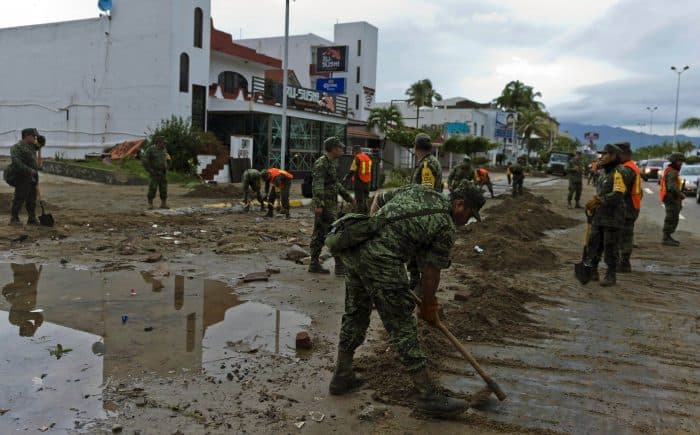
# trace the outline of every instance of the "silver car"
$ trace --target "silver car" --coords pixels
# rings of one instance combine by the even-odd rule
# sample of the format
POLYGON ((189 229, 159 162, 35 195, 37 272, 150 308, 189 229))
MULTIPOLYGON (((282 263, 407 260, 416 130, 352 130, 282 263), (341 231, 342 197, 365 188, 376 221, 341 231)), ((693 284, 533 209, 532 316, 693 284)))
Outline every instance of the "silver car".
POLYGON ((698 196, 698 179, 700 176, 700 164, 685 165, 685 163, 681 168, 679 175, 681 179, 682 189, 683 187, 683 193, 688 197, 693 196, 697 196, 699 203, 700 201, 700 196, 698 196))

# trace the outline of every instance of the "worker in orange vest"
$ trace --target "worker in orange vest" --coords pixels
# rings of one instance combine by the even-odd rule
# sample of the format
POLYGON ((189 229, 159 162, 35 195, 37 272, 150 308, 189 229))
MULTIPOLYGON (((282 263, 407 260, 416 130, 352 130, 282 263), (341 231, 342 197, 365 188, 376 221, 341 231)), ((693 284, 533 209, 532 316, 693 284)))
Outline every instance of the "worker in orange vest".
POLYGON ((268 212, 265 217, 273 217, 273 208, 278 195, 280 196, 281 206, 281 212, 288 220, 290 217, 289 202, 289 198, 293 175, 286 171, 276 168, 269 168, 261 173, 263 180, 265 180, 265 190, 268 203, 268 212))
POLYGON ((668 159, 670 163, 666 168, 660 181, 660 198, 664 205, 666 214, 663 227, 663 235, 662 244, 669 246, 679 246, 680 242, 672 238, 671 235, 676 230, 679 220, 680 212, 682 208, 682 202, 685 198, 682 189, 682 183, 679 174, 682 165, 685 159, 684 155, 680 153, 673 153, 668 159))
POLYGON ((640 171, 635 162, 631 159, 632 155, 631 147, 629 142, 621 142, 615 144, 623 151, 620 153, 621 169, 621 174, 626 187, 626 192, 624 197, 625 211, 625 216, 624 225, 620 231, 619 250, 619 261, 617 272, 624 273, 631 273, 631 267, 630 259, 633 247, 634 229, 635 224, 640 212, 642 196, 643 196, 640 171))
POLYGON ((488 189, 492 198, 494 198, 493 187, 492 183, 490 179, 489 171, 483 167, 479 167, 475 172, 474 180, 479 187, 487 186, 488 189))
POLYGON ((372 168, 373 162, 370 156, 363 152, 359 146, 353 146, 353 150, 354 157, 349 170, 344 179, 351 178, 356 202, 356 208, 355 212, 365 214, 369 212, 368 204, 368 200, 372 175, 372 168))

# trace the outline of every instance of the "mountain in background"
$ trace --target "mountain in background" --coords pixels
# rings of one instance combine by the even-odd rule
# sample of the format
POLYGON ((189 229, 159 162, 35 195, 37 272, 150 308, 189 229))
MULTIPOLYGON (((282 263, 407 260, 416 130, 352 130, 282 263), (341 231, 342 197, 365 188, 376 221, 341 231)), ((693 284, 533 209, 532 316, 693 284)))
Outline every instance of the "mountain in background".
MULTIPOLYGON (((650 135, 646 133, 641 133, 618 127, 613 127, 605 125, 593 125, 565 122, 560 123, 560 132, 568 132, 574 139, 578 138, 581 142, 586 143, 584 136, 585 132, 597 132, 600 138, 596 142, 601 149, 604 144, 625 141, 629 141, 634 149, 644 146, 659 144, 665 141, 673 142, 673 135, 650 135)), ((700 147, 700 137, 694 137, 678 134, 677 141, 691 141, 696 147, 700 147)))

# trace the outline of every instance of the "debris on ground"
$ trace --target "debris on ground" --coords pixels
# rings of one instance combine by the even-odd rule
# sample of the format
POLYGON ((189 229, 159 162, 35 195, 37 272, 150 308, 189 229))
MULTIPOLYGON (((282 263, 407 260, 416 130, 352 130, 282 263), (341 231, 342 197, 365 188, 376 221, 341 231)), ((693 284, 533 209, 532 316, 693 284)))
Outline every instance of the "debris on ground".
POLYGON ((280 258, 292 261, 297 262, 306 257, 310 256, 309 252, 308 252, 299 246, 295 244, 289 248, 279 256, 282 257, 280 258))
POLYGON ((296 348, 298 349, 309 350, 313 348, 313 343, 309 333, 305 331, 302 331, 296 334, 296 348))
POLYGON ((265 272, 256 272, 250 273, 246 275, 242 278, 242 282, 246 283, 258 281, 268 281, 269 279, 269 274, 266 270, 265 272))
POLYGON ((203 184, 197 186, 182 196, 192 198, 223 198, 228 199, 241 198, 243 193, 241 187, 232 183, 222 184, 223 185, 213 184, 203 184))

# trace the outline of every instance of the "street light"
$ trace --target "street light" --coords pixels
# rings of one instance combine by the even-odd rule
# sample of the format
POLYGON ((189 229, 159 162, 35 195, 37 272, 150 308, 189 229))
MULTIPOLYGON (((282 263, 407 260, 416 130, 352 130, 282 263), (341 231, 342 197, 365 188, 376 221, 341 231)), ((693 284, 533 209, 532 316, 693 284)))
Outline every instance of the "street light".
POLYGON ((285 159, 287 135, 287 113, 288 99, 287 95, 288 77, 288 57, 289 35, 289 0, 286 0, 285 15, 284 55, 283 74, 282 120, 281 127, 281 144, 280 169, 285 170, 285 159))
POLYGON ((653 113, 659 108, 656 106, 647 106, 646 108, 650 113, 649 133, 651 135, 652 135, 653 121, 653 113))
POLYGON ((642 122, 637 122, 637 126, 639 126, 640 142, 640 146, 642 145, 642 141, 643 127, 646 125, 642 122))
POLYGON ((677 69, 675 66, 671 66, 671 70, 677 73, 678 77, 677 82, 677 89, 675 109, 674 123, 673 146, 675 149, 676 145, 677 126, 678 110, 679 100, 680 84, 680 80, 681 74, 685 71, 689 69, 689 65, 685 65, 682 70, 677 69))

